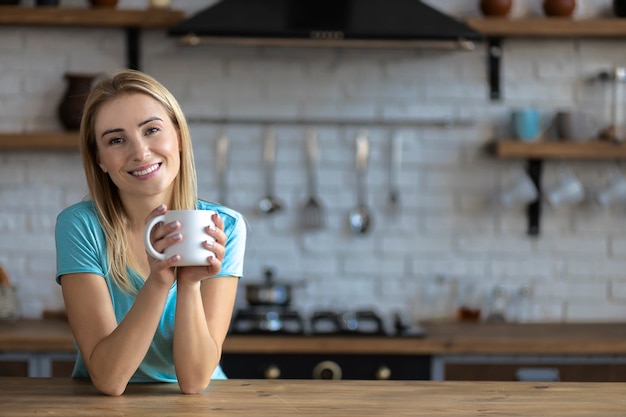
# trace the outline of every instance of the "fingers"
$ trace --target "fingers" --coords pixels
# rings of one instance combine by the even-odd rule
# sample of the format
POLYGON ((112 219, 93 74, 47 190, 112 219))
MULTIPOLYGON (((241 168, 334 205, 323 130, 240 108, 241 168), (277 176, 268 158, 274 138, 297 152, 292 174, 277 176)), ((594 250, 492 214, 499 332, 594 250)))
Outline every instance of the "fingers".
MULTIPOLYGON (((157 223, 150 231, 150 238, 153 248, 158 252, 162 253, 168 247, 182 240, 184 236, 180 233, 175 232, 181 228, 181 223, 178 221, 174 221, 165 224, 162 222, 157 223)), ((167 212, 167 206, 162 204, 150 212, 150 213, 146 219, 146 223, 150 222, 154 218, 167 212)), ((180 256, 175 259, 171 257, 163 262, 174 265, 173 264, 180 260, 180 256)))
POLYGON ((225 248, 227 237, 223 230, 224 229, 224 225, 223 221, 216 212, 212 217, 215 227, 210 227, 210 226, 206 228, 207 233, 213 238, 213 243, 210 239, 205 242, 205 248, 211 251, 215 254, 216 259, 221 262, 223 260, 225 253, 225 248))

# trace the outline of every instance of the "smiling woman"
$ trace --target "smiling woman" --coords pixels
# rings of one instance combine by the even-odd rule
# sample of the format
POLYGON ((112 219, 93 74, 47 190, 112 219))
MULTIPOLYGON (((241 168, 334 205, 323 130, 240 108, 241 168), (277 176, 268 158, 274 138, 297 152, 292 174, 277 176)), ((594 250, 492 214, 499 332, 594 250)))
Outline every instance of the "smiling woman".
MULTIPOLYGON (((80 134, 82 159, 90 197, 65 209, 58 215, 56 232, 57 258, 57 282, 61 284, 68 318, 79 350, 73 376, 90 378, 101 392, 112 395, 122 394, 129 382, 178 382, 183 393, 197 393, 205 388, 211 379, 225 379, 219 364, 223 344, 232 314, 238 279, 242 274, 246 235, 245 221, 239 213, 226 207, 197 199, 196 176, 189 130, 179 105, 167 89, 151 77, 138 71, 126 70, 98 82, 91 91, 84 108, 80 134), (180 266, 181 254, 177 253, 163 259, 149 256, 144 248, 144 228, 146 223, 170 210, 192 210, 214 210, 213 224, 205 224, 206 241, 202 244, 212 255, 203 266, 180 266)), ((148 238, 156 251, 162 252, 185 238, 181 221, 172 221, 155 228, 148 238)))

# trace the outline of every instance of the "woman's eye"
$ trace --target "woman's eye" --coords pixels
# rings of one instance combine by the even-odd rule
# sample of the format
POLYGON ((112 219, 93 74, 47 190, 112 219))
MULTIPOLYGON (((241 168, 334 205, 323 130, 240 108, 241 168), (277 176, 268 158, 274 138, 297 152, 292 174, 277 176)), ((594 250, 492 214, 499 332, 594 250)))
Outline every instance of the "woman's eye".
POLYGON ((119 137, 116 137, 112 138, 107 142, 111 145, 118 144, 123 142, 123 138, 119 137))
POLYGON ((150 127, 146 130, 145 134, 147 135, 151 135, 151 134, 159 132, 161 130, 157 127, 150 127))

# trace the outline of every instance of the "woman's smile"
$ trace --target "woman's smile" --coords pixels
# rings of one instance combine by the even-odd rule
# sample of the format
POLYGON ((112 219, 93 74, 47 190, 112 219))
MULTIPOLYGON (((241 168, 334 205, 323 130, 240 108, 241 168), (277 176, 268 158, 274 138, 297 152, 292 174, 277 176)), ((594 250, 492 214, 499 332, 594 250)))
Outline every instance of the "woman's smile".
POLYGON ((132 171, 130 172, 134 177, 143 178, 149 178, 153 176, 152 174, 156 175, 157 174, 160 167, 161 167, 161 163, 155 163, 132 171))

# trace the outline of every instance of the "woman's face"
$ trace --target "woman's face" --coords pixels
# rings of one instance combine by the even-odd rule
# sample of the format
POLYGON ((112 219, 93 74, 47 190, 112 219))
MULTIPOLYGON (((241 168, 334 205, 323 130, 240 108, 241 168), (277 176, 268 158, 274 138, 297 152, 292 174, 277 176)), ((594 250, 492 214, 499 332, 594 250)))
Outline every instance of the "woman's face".
POLYGON ((118 188, 122 198, 152 197, 161 196, 163 201, 167 203, 172 189, 172 184, 180 170, 180 145, 179 134, 162 104, 151 97, 140 93, 122 96, 108 102, 101 107, 96 116, 95 131, 98 153, 98 162, 101 169, 108 174, 113 182, 118 188))

